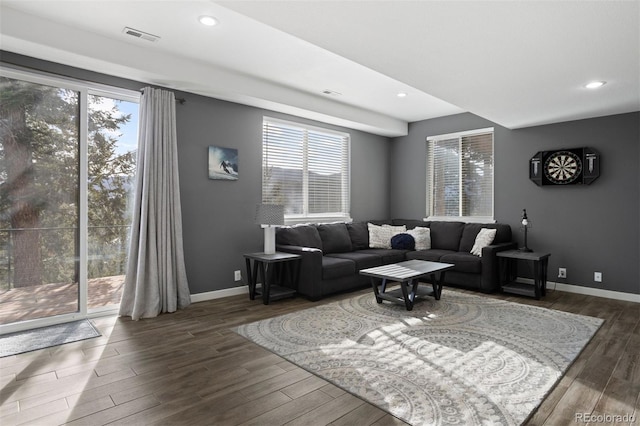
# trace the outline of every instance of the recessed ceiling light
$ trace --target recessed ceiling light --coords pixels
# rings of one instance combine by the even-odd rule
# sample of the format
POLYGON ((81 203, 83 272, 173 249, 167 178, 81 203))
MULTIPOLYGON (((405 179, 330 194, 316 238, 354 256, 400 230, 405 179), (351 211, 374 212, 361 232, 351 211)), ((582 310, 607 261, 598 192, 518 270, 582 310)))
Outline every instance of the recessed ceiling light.
POLYGON ((407 97, 408 95, 407 93, 403 92, 399 92, 398 94, 397 92, 397 97, 402 98, 407 97))
POLYGON ((595 89, 603 86, 603 85, 607 83, 604 81, 593 81, 586 84, 585 87, 589 89, 595 89))
POLYGON ((209 26, 213 26, 217 25, 218 22, 217 19, 211 16, 205 16, 200 16, 199 18, 199 22, 204 25, 209 26))

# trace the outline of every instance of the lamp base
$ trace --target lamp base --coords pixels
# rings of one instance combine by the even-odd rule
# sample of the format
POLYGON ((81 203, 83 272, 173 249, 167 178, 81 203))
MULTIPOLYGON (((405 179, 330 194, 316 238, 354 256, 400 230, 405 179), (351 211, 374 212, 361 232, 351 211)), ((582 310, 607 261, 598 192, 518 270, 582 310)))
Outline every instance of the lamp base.
POLYGON ((525 246, 526 247, 522 247, 518 248, 519 251, 524 252, 532 252, 533 250, 525 246))
POLYGON ((275 245, 275 227, 267 225, 264 228, 264 254, 273 254, 276 252, 275 245))

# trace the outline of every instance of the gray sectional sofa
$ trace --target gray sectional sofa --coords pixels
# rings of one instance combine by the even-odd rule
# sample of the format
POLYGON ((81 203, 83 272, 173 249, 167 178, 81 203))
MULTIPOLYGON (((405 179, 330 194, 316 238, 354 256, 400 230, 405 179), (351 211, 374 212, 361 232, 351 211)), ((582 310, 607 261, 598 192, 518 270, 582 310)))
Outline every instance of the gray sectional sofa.
POLYGON ((300 276, 297 289, 298 293, 312 300, 317 300, 329 294, 363 288, 370 284, 370 279, 359 274, 359 270, 380 265, 415 259, 452 263, 456 266, 446 273, 445 284, 480 290, 487 293, 498 290, 498 264, 496 255, 498 251, 516 248, 516 243, 512 242, 511 227, 506 224, 484 224, 442 221, 429 222, 417 220, 394 219, 389 221, 378 221, 308 225, 279 228, 276 234, 277 251, 301 254, 300 276), (388 248, 370 248, 368 223, 397 226, 405 225, 407 230, 420 226, 430 228, 431 248, 426 250, 407 250, 388 248), (492 243, 482 249, 482 257, 470 253, 478 234, 482 228, 497 229, 496 235, 492 243))

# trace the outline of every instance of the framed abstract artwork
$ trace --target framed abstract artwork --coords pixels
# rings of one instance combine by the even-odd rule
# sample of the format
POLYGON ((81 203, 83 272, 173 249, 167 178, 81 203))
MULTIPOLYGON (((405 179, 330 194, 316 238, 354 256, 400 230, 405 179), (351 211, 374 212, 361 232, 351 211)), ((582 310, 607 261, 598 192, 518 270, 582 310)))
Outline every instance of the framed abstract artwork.
POLYGON ((218 180, 238 180, 238 150, 236 149, 213 146, 209 146, 208 151, 208 175, 209 179, 218 180))

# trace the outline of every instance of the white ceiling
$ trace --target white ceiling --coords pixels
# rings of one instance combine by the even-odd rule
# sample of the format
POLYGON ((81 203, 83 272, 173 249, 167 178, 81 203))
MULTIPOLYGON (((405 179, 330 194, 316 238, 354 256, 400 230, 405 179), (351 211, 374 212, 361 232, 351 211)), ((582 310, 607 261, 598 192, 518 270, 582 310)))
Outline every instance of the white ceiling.
POLYGON ((104 73, 328 122, 387 136, 405 135, 410 122, 469 111, 510 129, 640 110, 640 1, 224 1, 83 0, 65 1, 0 0, 0 49, 104 73), (122 34, 125 25, 161 37, 153 43, 122 34), (197 23, 199 15, 214 15, 221 23, 213 28, 197 23), (595 79, 608 81, 600 90, 585 90, 584 83, 595 79), (325 88, 341 95, 323 95, 325 88), (398 99, 398 91, 409 95, 398 99))

